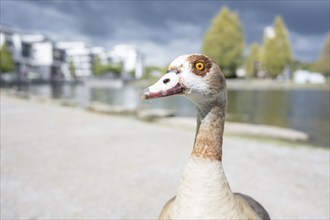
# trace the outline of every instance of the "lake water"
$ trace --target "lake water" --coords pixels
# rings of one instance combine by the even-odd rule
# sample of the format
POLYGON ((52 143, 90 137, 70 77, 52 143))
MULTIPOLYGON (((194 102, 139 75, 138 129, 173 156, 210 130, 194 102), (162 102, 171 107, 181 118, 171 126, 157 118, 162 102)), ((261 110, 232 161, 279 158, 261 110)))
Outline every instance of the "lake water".
MULTIPOLYGON (((308 133, 310 137, 309 143, 320 146, 329 148, 330 141, 329 136, 330 125, 329 118, 329 90, 296 90, 228 90, 227 120, 231 121, 271 125, 296 129, 308 133)), ((58 98, 73 99, 82 105, 92 101, 99 101, 114 105, 124 105, 132 107, 139 106, 153 108, 160 108, 173 109, 178 116, 188 116, 195 117, 195 107, 190 101, 180 96, 167 97, 162 99, 156 99, 149 101, 141 101, 139 97, 141 88, 130 86, 125 86, 122 88, 91 88, 86 90, 83 86, 58 85, 54 86, 44 85, 42 86, 30 86, 29 90, 33 93, 58 98)))

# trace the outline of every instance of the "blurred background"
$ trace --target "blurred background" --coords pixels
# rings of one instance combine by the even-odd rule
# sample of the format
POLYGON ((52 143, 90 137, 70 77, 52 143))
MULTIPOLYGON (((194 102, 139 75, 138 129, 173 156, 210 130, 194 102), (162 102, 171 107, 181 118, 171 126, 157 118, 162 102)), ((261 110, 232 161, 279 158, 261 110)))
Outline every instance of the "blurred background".
MULTIPOLYGON (((329 90, 330 66, 329 1, 97 1, 1 1, 0 45, 1 61, 1 92, 8 102, 2 100, 2 119, 1 140, 3 177, 1 190, 5 195, 1 202, 5 218, 64 218, 82 216, 80 208, 68 208, 59 216, 49 211, 42 214, 27 205, 29 200, 24 193, 13 197, 14 191, 26 182, 15 178, 21 174, 17 167, 26 168, 27 164, 17 165, 17 152, 22 152, 21 145, 36 144, 47 129, 59 129, 48 135, 50 139, 56 142, 65 137, 60 134, 66 131, 68 140, 86 135, 92 139, 100 138, 95 130, 107 127, 101 121, 115 120, 112 132, 102 134, 112 138, 103 140, 113 145, 118 144, 111 134, 123 134, 122 152, 130 151, 124 148, 137 142, 130 128, 135 126, 136 118, 148 121, 176 116, 165 122, 171 126, 181 123, 184 132, 193 133, 195 109, 192 103, 182 97, 175 97, 142 102, 139 97, 140 90, 157 81, 166 71, 167 65, 179 55, 194 53, 202 53, 211 57, 219 64, 227 79, 229 101, 227 111, 228 128, 236 134, 258 136, 286 141, 283 145, 305 145, 310 150, 321 150, 320 156, 325 165, 329 166, 329 90), (75 109, 86 109, 96 112, 106 113, 93 130, 88 128, 92 122, 75 122, 75 109), (59 112, 52 114, 52 108, 43 110, 42 103, 52 103, 56 106, 77 107, 68 109, 72 112, 64 116, 59 112), (31 116, 49 110, 49 116, 40 116, 47 125, 39 125, 45 129, 35 128, 34 121, 38 121, 38 116, 31 116), (7 100, 11 96, 32 100, 33 106, 24 103, 7 100), (74 132, 85 127, 80 136, 71 135, 69 128, 74 132), (31 139, 24 139, 25 131, 36 135, 31 139), (57 119, 67 122, 54 126, 57 119), (5 150, 14 148, 20 145, 15 152, 5 150)), ((88 217, 112 218, 157 217, 157 211, 138 209, 132 212, 112 210, 108 216, 89 213, 88 217)), ((329 169, 323 166, 322 173, 325 186, 329 187, 329 176, 324 174, 329 169)), ((141 133, 155 124, 145 123, 136 127, 141 133)), ((181 168, 172 173, 174 190, 181 168)), ((158 132, 171 132, 157 124, 158 132)), ((154 144, 159 142, 160 133, 155 133, 154 144)), ((158 160, 169 150, 162 148, 158 160)), ((320 211, 325 218, 329 218, 329 211, 320 211)), ((65 149, 71 143, 61 142, 61 147, 65 149)), ((107 165, 118 166, 116 162, 108 160, 107 165)), ((329 201, 329 190, 322 196, 329 201)), ((60 159, 52 164, 56 166, 64 162, 60 159)), ((139 187, 144 183, 141 179, 134 187, 139 187)), ((140 153, 150 151, 154 150, 141 148, 140 153)), ((174 145, 183 140, 173 139, 174 145)), ((145 132, 140 139, 148 139, 145 132)), ((38 153, 29 159, 35 161, 38 153)), ((36 183, 43 185, 45 178, 36 183)), ((308 151, 303 157, 314 154, 308 151)), ((129 182, 132 178, 123 173, 129 182)), ((141 198, 135 202, 149 201, 141 198)), ((118 159, 122 156, 116 149, 118 159)), ((72 158, 64 161, 71 164, 72 158)), ((192 144, 183 142, 188 148, 192 144)), ((87 186, 86 191, 94 192, 87 186)), ((28 188, 25 192, 35 192, 28 188)), ((234 135, 231 140, 236 144, 234 135)), ((38 176, 40 170, 33 173, 38 176)), ((329 204, 321 203, 322 207, 329 204)), ((108 199, 112 202, 118 199, 108 199)))

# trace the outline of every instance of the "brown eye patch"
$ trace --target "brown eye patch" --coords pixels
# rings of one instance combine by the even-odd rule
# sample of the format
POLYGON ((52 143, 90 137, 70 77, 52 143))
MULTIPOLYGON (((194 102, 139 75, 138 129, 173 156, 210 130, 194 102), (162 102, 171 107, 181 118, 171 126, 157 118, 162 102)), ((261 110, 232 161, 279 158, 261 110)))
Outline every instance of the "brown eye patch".
POLYGON ((192 66, 192 72, 197 75, 203 77, 208 73, 212 66, 212 64, 211 60, 207 57, 203 55, 192 55, 187 58, 188 62, 190 62, 192 66))

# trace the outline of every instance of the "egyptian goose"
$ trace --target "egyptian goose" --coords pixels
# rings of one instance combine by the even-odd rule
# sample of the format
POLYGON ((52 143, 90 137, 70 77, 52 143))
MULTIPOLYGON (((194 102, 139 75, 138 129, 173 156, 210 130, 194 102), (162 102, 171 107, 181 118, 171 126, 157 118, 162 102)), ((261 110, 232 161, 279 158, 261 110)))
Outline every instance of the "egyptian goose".
POLYGON ((198 54, 184 55, 177 58, 171 63, 166 74, 157 82, 153 85, 145 89, 141 93, 141 99, 145 99, 156 98, 180 94, 185 96, 195 104, 197 109, 197 126, 195 140, 192 152, 181 178, 177 195, 166 203, 159 217, 161 219, 270 219, 268 213, 260 204, 250 197, 245 195, 232 192, 225 175, 222 165, 222 147, 226 105, 227 101, 227 94, 225 78, 219 67, 213 60, 206 56, 198 54))

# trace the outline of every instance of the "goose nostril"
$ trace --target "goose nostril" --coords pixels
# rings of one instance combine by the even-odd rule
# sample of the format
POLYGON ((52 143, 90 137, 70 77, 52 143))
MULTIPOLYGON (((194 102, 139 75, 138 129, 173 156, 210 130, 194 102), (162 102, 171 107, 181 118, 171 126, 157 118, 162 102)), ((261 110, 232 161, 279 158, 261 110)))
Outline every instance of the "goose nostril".
POLYGON ((170 82, 170 80, 171 79, 167 78, 163 80, 163 83, 166 84, 170 82))

